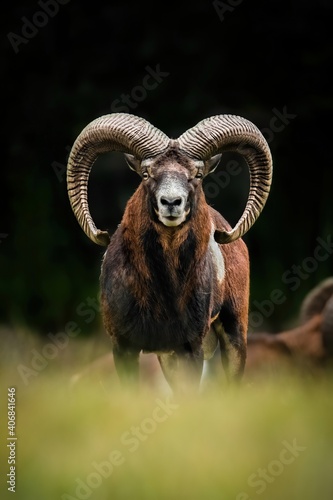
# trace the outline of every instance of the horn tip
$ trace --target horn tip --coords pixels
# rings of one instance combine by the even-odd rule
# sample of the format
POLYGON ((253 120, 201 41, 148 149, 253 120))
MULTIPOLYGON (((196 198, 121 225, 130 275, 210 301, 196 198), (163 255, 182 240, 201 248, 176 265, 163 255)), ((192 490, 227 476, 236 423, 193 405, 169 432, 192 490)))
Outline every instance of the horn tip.
POLYGON ((235 240, 234 233, 233 231, 227 232, 229 231, 215 230, 214 237, 215 241, 219 244, 224 244, 232 242, 235 240))
POLYGON ((96 235, 95 233, 93 241, 99 245, 104 246, 108 246, 110 242, 110 236, 108 232, 106 231, 97 230, 96 235))

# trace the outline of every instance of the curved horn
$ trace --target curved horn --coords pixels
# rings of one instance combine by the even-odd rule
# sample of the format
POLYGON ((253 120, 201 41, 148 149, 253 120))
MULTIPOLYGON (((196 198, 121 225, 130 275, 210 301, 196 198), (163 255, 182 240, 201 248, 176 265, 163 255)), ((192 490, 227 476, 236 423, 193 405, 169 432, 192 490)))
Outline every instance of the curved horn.
POLYGON ((226 231, 217 229, 214 236, 218 243, 228 243, 242 237, 250 228, 259 216, 265 204, 269 193, 272 177, 272 160, 269 147, 264 137, 256 126, 251 122, 241 117, 232 115, 217 115, 203 120, 180 136, 178 140, 179 147, 192 156, 201 160, 208 160, 216 154, 228 151, 240 153, 247 162, 250 174, 250 188, 247 203, 242 216, 232 230, 226 231))
POLYGON ((110 238, 108 232, 97 229, 92 219, 89 209, 87 192, 88 180, 91 168, 99 154, 112 151, 119 151, 132 154, 140 160, 157 155, 167 148, 170 140, 167 136, 144 119, 127 113, 116 113, 99 117, 85 127, 75 141, 69 156, 67 170, 67 186, 70 202, 74 213, 83 230, 91 240, 100 245, 108 245, 110 238))
POLYGON ((333 277, 329 277, 323 281, 309 292, 304 299, 301 307, 300 316, 301 321, 305 323, 315 315, 317 314, 321 314, 327 302, 333 295, 333 277))

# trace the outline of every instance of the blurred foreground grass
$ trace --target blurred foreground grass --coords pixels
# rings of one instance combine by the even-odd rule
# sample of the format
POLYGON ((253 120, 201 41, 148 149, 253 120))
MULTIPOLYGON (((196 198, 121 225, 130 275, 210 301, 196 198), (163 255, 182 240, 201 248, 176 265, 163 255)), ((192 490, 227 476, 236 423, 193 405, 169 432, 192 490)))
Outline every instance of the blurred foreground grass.
POLYGON ((125 393, 108 379, 87 380, 73 389, 69 382, 72 375, 90 360, 108 350, 108 343, 71 339, 70 343, 33 376, 24 380, 17 368, 21 365, 29 366, 32 352, 42 352, 43 342, 36 343, 35 337, 23 333, 12 336, 1 330, 1 391, 0 395, 1 439, 0 448, 1 470, 0 497, 29 500, 78 499, 181 499, 238 500, 261 499, 332 500, 333 493, 333 377, 303 380, 282 375, 275 381, 259 379, 236 390, 210 389, 198 396, 190 396, 178 401, 173 400, 163 387, 125 393), (7 387, 16 388, 16 494, 7 491, 6 476, 9 470, 7 439, 7 387))

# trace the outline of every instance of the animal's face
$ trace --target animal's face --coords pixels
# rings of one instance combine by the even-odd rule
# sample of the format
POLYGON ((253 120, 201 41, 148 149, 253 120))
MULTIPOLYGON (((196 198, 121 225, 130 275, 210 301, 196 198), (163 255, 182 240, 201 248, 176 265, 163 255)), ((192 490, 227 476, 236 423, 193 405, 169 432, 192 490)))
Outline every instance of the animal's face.
POLYGON ((143 178, 143 182, 148 190, 151 204, 155 214, 160 222, 166 226, 171 227, 178 226, 184 222, 189 218, 194 205, 196 191, 200 188, 203 175, 203 162, 197 162, 199 165, 189 165, 185 166, 174 160, 169 159, 160 166, 158 161, 143 167, 146 168, 143 178))
MULTIPOLYGON (((130 167, 136 171, 142 177, 142 181, 148 193, 148 197, 151 207, 151 211, 158 221, 168 227, 175 227, 180 225, 189 219, 196 205, 197 192, 202 190, 202 180, 212 169, 212 163, 191 159, 175 150, 156 158, 137 162, 135 158, 126 154, 126 159, 130 167)), ((215 160, 214 166, 216 167, 220 158, 220 154, 215 160)))

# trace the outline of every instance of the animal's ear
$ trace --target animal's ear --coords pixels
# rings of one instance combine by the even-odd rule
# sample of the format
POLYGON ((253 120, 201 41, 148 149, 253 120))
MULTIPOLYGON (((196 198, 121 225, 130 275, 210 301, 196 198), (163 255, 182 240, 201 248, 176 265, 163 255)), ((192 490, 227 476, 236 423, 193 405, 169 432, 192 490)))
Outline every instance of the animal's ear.
POLYGON ((218 154, 216 155, 211 157, 209 160, 205 161, 205 175, 207 175, 215 171, 220 161, 222 154, 218 154))
POLYGON ((134 156, 130 154, 126 153, 124 153, 125 159, 130 169, 140 174, 140 169, 141 161, 134 156))

